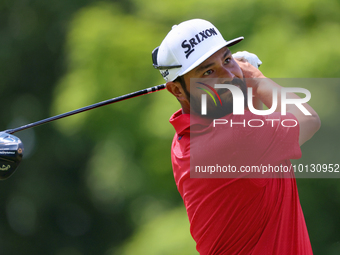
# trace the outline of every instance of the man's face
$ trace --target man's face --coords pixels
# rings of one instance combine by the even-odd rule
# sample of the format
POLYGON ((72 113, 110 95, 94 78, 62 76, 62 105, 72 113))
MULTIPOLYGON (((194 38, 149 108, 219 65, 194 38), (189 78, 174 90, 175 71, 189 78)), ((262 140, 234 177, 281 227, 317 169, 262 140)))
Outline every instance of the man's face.
MULTIPOLYGON (((201 95, 205 93, 203 90, 197 87, 203 87, 198 84, 193 82, 192 78, 210 78, 208 79, 202 79, 202 82, 214 88, 214 84, 232 84, 238 86, 243 92, 245 96, 245 103, 247 102, 246 97, 246 85, 243 79, 243 74, 239 66, 233 58, 230 50, 226 47, 225 47, 218 51, 198 66, 183 76, 186 85, 186 89, 184 89, 188 102, 186 103, 190 104, 190 111, 200 115, 201 111, 201 95)), ((233 110, 233 100, 231 92, 227 89, 216 89, 216 91, 220 97, 222 104, 218 103, 217 106, 209 95, 207 98, 207 113, 206 117, 211 118, 219 118, 231 113, 233 110)))

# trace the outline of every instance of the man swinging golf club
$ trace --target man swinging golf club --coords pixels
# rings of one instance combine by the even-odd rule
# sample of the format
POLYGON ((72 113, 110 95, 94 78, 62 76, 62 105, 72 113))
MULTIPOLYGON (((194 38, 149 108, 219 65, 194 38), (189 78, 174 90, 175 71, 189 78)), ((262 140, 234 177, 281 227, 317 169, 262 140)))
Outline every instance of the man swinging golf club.
MULTIPOLYGON (((166 89, 180 101, 181 109, 171 116, 170 121, 176 131, 172 145, 171 154, 174 177, 178 190, 182 197, 188 214, 191 235, 196 242, 196 249, 201 254, 245 254, 260 255, 269 254, 290 255, 313 254, 303 214, 299 200, 296 182, 292 172, 265 175, 262 179, 254 175, 238 171, 236 175, 219 175, 217 179, 206 175, 203 165, 220 167, 224 164, 238 169, 242 166, 259 166, 264 164, 287 169, 291 166, 290 160, 301 157, 300 146, 312 137, 320 127, 320 119, 314 110, 306 102, 302 105, 311 115, 305 115, 294 103, 286 106, 287 115, 281 114, 281 86, 266 77, 255 66, 261 62, 256 60, 253 65, 241 58, 234 58, 229 47, 241 41, 243 36, 226 42, 215 26, 206 20, 193 19, 174 26, 159 46, 153 52, 153 64, 161 73, 166 82, 166 89), (252 88, 253 104, 255 108, 264 103, 270 110, 273 100, 278 100, 275 112, 267 115, 256 115, 246 108, 243 115, 233 114, 233 98, 230 89, 214 87, 212 83, 204 82, 203 78, 213 78, 220 84, 230 84, 241 90, 245 96, 244 105, 247 106, 247 88, 252 88), (202 114, 203 94, 210 93, 206 101, 206 114, 202 114), (254 119, 267 124, 257 126, 244 124, 254 119), (215 125, 215 119, 220 119, 235 125, 215 125), (197 166, 201 175, 189 176, 195 172, 197 166), (286 121, 292 121, 295 125, 281 125, 286 121), (273 97, 273 90, 277 90, 277 99, 273 97)), ((301 99, 293 93, 286 93, 288 99, 301 99)))

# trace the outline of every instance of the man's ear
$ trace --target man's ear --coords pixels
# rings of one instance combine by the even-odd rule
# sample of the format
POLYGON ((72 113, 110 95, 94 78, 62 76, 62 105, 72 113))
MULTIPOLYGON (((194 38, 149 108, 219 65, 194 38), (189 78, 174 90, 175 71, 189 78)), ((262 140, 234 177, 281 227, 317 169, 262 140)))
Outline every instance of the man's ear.
POLYGON ((179 82, 175 82, 171 81, 166 83, 166 89, 172 94, 180 101, 186 100, 186 95, 180 83, 179 82))

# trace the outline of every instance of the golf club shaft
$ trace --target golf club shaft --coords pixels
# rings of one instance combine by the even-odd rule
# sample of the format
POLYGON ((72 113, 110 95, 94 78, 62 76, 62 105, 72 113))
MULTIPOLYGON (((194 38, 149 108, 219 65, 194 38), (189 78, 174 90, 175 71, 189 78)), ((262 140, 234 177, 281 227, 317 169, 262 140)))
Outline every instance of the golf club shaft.
POLYGON ((5 131, 6 133, 11 134, 24 130, 44 124, 49 122, 67 117, 73 115, 93 109, 110 104, 128 99, 147 94, 151 93, 165 89, 165 84, 160 84, 162 85, 159 85, 131 93, 114 98, 94 104, 68 112, 48 118, 32 123, 19 127, 13 129, 9 129, 5 131))

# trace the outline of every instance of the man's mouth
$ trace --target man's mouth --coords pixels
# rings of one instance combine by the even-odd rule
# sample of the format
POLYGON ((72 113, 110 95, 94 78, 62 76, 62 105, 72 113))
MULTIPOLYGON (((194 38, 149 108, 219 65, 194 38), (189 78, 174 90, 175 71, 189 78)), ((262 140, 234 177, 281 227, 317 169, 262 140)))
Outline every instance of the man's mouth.
MULTIPOLYGON (((227 92, 231 93, 229 89, 225 88, 220 88, 222 89, 218 89, 217 92, 220 96, 223 94, 227 93, 227 92)), ((240 90, 241 88, 242 87, 238 84, 225 83, 223 84, 232 85, 238 87, 240 90)))
POLYGON ((224 94, 229 93, 227 92, 231 93, 229 89, 223 88, 218 90, 217 91, 218 95, 221 96, 224 94))

